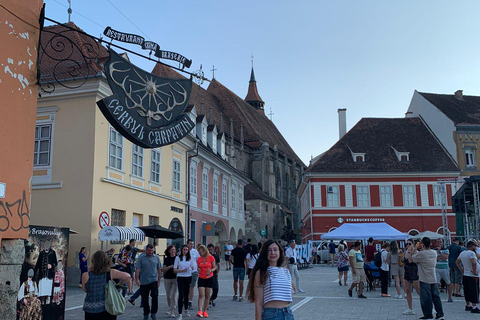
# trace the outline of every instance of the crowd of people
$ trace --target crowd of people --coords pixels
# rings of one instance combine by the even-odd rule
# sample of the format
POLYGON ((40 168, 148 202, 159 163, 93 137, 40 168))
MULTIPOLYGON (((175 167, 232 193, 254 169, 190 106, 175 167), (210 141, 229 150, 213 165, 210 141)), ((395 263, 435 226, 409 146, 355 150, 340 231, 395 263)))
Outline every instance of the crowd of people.
MULTIPOLYGON (((348 286, 348 271, 352 276, 351 283, 347 291, 351 298, 356 290, 357 297, 365 300, 364 285, 373 290, 379 285, 381 297, 405 298, 408 306, 403 315, 413 315, 413 290, 419 295, 422 314, 421 319, 444 319, 443 307, 439 292, 446 290, 447 302, 453 302, 452 297, 465 297, 465 312, 480 313, 478 306, 479 294, 478 272, 480 268, 480 248, 473 239, 464 246, 458 238, 454 238, 451 245, 446 248, 441 239, 431 241, 428 237, 417 241, 409 239, 401 249, 396 241, 376 243, 370 238, 365 249, 360 241, 356 241, 348 249, 346 243, 342 241, 337 245, 332 241, 328 246, 333 265, 338 267, 338 286, 348 286), (391 283, 393 288, 392 296, 388 291, 391 283)), ((164 252, 163 264, 150 243, 143 251, 135 247, 135 240, 131 240, 120 252, 112 265, 112 251, 107 252, 97 251, 92 255, 90 269, 86 265, 89 255, 85 248, 80 249, 81 286, 86 293, 84 307, 85 319, 116 319, 104 310, 105 292, 101 289, 109 279, 116 280, 130 304, 135 305, 135 300, 140 296, 145 320, 155 320, 158 309, 158 291, 162 274, 168 308, 167 313, 171 318, 182 319, 190 316, 196 291, 198 295, 196 306, 198 310, 195 315, 201 318, 209 318, 208 310, 214 306, 219 291, 218 278, 221 268, 219 246, 211 244, 194 246, 194 241, 190 240, 178 250, 174 245, 169 245, 164 252), (134 283, 139 287, 133 294, 134 283)), ((290 305, 293 294, 306 292, 301 289, 295 240, 291 240, 285 249, 279 242, 271 240, 256 245, 239 239, 234 249, 230 241, 224 246, 226 271, 232 269, 234 295, 232 299, 241 303, 244 299, 244 280, 248 276, 245 297, 255 305, 255 319, 294 319, 290 305)))
POLYGON ((367 298, 363 293, 365 283, 373 290, 380 283, 381 297, 392 297, 388 292, 390 283, 393 279, 394 291, 393 296, 396 300, 406 298, 407 308, 402 314, 407 315, 414 315, 412 294, 414 289, 419 296, 423 316, 418 319, 445 319, 439 292, 446 290, 448 302, 453 302, 452 297, 464 297, 466 302, 465 311, 473 313, 480 313, 478 306, 479 294, 478 270, 480 270, 480 248, 477 249, 477 242, 473 240, 468 242, 465 247, 459 238, 454 238, 451 244, 447 249, 440 238, 434 242, 426 237, 418 241, 408 239, 403 249, 399 248, 397 241, 385 242, 378 244, 382 249, 377 250, 377 246, 372 238, 368 239, 368 244, 362 252, 362 242, 356 241, 348 252, 344 243, 339 244, 337 248, 332 240, 329 245, 329 253, 336 252, 331 258, 333 267, 335 259, 338 271, 338 282, 339 286, 347 285, 348 271, 351 270, 352 276, 352 282, 350 287, 347 291, 352 298, 354 289, 357 289, 358 298, 363 299, 367 298), (436 313, 434 318, 433 309, 436 313))

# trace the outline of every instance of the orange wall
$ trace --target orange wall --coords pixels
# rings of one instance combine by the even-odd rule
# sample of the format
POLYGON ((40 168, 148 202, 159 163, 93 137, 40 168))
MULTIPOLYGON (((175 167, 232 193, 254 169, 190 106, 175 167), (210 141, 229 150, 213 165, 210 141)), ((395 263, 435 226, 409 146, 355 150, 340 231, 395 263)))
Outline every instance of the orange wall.
POLYGON ((2 0, 0 8, 0 110, 0 130, 1 140, 0 163, 0 182, 6 184, 5 198, 0 198, 0 239, 10 239, 27 238, 28 234, 31 187, 30 181, 32 176, 33 164, 34 134, 36 119, 37 88, 36 81, 37 50, 39 34, 39 22, 40 11, 43 4, 43 0, 2 0))

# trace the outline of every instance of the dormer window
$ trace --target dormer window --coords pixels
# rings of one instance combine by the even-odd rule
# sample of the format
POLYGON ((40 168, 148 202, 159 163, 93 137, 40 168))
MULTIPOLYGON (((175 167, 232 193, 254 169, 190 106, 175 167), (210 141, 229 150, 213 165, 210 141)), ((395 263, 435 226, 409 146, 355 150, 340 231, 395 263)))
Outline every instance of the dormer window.
POLYGON ((472 168, 476 167, 475 150, 477 150, 473 147, 469 146, 467 147, 468 146, 464 147, 465 159, 465 166, 468 168, 472 168))
POLYGON ((208 124, 205 116, 203 115, 198 115, 196 121, 196 128, 197 138, 199 138, 202 143, 206 146, 207 144, 207 130, 208 124))
POLYGON ((394 151, 399 162, 409 162, 409 152, 401 152, 397 150, 393 147, 391 147, 394 151))
POLYGON ((354 162, 357 163, 364 163, 365 161, 365 153, 359 153, 353 152, 349 147, 349 151, 350 151, 354 162))
POLYGON ((203 122, 202 125, 202 141, 205 146, 207 143, 207 130, 206 126, 203 125, 203 122))
POLYGON ((218 151, 220 156, 225 160, 225 135, 224 133, 220 133, 217 137, 217 151, 218 151))

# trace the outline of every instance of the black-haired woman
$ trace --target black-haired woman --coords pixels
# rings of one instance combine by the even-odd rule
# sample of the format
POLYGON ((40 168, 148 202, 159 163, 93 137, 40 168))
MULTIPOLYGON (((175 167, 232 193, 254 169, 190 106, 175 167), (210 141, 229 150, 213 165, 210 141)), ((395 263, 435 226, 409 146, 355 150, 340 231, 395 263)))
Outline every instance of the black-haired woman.
POLYGON ((289 306, 292 301, 292 291, 291 278, 289 270, 283 267, 285 260, 285 255, 283 249, 279 243, 269 239, 263 246, 256 263, 251 273, 247 289, 248 300, 255 303, 255 320, 269 319, 278 320, 294 320, 293 313, 289 306))
POLYGON ((85 320, 113 320, 117 317, 108 313, 105 309, 105 286, 109 279, 116 279, 120 280, 120 285, 127 283, 131 277, 128 273, 113 269, 111 269, 111 261, 105 252, 99 250, 92 255, 90 271, 82 275, 82 289, 87 293, 85 299, 83 307, 85 314, 85 320))
POLYGON ((190 255, 189 249, 187 245, 183 245, 178 256, 175 258, 174 267, 174 271, 177 275, 178 299, 178 314, 179 314, 177 319, 182 320, 182 311, 185 310, 186 317, 189 317, 188 300, 190 285, 192 278, 192 271, 196 266, 190 255))
POLYGON ((247 254, 247 256, 246 258, 248 262, 247 267, 248 267, 247 271, 247 275, 250 279, 250 274, 254 267, 257 260, 259 256, 258 249, 257 245, 252 245, 251 248, 251 252, 247 254))

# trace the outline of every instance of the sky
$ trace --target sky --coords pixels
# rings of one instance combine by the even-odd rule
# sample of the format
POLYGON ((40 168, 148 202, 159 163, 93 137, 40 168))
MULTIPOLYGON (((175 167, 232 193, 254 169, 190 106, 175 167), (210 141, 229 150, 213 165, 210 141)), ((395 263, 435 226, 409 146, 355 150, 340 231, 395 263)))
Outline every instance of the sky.
MULTIPOLYGON (((363 117, 404 117, 414 91, 451 94, 460 89, 466 95, 479 95, 480 56, 479 25, 480 1, 446 1, 442 0, 402 1, 345 0, 341 1, 306 0, 288 1, 281 0, 243 1, 183 0, 148 0, 136 1, 114 0, 72 0, 72 21, 90 35, 100 36, 107 25, 118 31, 140 35, 159 44, 161 49, 179 53, 194 61, 188 71, 195 72, 202 65, 207 78, 212 79, 211 68, 215 65, 215 79, 242 98, 246 97, 251 70, 253 53, 255 75, 260 96, 265 102, 266 116, 272 112, 272 120, 297 154, 307 166, 312 157, 326 151, 338 141, 338 108, 346 108, 347 130, 351 128, 363 117)), ((62 23, 68 21, 68 0, 45 0, 47 17, 62 23)), ((156 63, 129 55, 133 63, 150 72, 156 63)), ((117 43, 127 48, 145 54, 139 46, 117 43)), ((161 60, 172 65, 176 65, 168 60, 161 60)))

